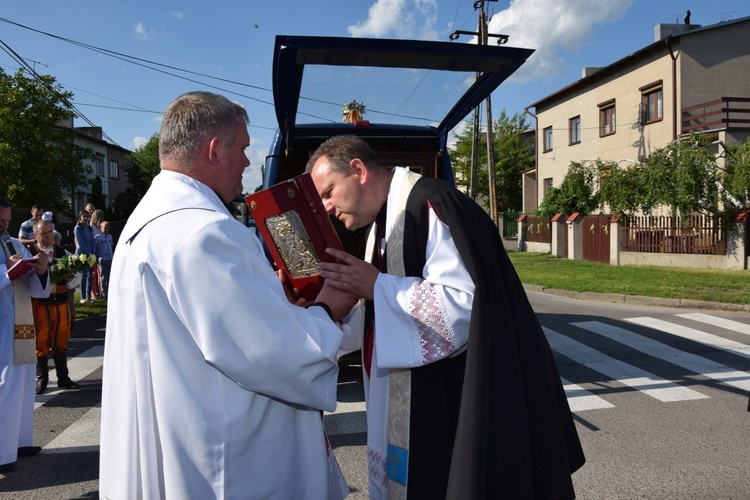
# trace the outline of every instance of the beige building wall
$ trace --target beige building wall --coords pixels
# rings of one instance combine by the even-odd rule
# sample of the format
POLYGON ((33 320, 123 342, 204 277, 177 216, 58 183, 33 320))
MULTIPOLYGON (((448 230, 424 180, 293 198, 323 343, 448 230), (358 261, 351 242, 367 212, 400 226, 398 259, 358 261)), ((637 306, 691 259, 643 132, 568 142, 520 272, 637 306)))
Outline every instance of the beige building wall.
MULTIPOLYGON (((536 104, 537 130, 537 167, 535 183, 524 185, 524 209, 530 213, 542 202, 548 179, 552 179, 552 186, 560 187, 571 163, 600 160, 615 161, 621 169, 645 158, 655 150, 665 146, 681 133, 683 108, 725 97, 750 97, 750 18, 739 22, 696 29, 674 38, 662 40, 597 72, 589 72, 587 77, 540 101, 536 104), (662 87, 663 101, 662 120, 644 125, 640 121, 643 90, 658 84, 662 87), (599 121, 600 105, 614 99, 616 133, 601 138, 599 121), (570 144, 570 118, 581 116, 581 143, 570 144), (553 127, 553 148, 545 152, 544 145, 546 127, 553 127)), ((730 129, 709 133, 709 138, 730 145, 746 139, 750 129, 730 129)), ((525 177, 524 182, 535 180, 530 172, 525 177)))
POLYGON ((668 54, 657 54, 626 70, 616 72, 568 96, 548 109, 538 109, 538 197, 540 204, 543 199, 545 185, 543 180, 552 177, 554 187, 559 187, 567 173, 570 163, 603 160, 620 162, 620 166, 625 166, 646 157, 651 152, 672 140, 673 109, 672 98, 673 92, 672 63, 668 54), (642 88, 659 82, 663 88, 663 120, 645 125, 640 124, 642 88), (615 106, 615 133, 600 138, 600 105, 614 99, 615 106), (570 145, 570 120, 576 116, 581 116, 581 143, 570 145), (553 147, 551 151, 544 151, 544 128, 553 126, 553 147))

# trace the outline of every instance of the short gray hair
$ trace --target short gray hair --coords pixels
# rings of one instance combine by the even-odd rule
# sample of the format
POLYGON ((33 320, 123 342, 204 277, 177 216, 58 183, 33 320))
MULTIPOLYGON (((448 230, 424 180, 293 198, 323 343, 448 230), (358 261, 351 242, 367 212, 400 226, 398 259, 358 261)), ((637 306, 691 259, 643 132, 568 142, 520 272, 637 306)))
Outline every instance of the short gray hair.
POLYGON ((33 230, 34 234, 36 234, 41 230, 44 225, 50 225, 51 227, 52 223, 51 222, 43 219, 34 222, 33 225, 33 230))
POLYGON ((206 139, 212 137, 220 137, 228 150, 233 147, 234 134, 241 124, 247 125, 249 121, 248 114, 244 107, 220 95, 208 92, 198 91, 186 93, 174 99, 163 115, 159 140, 159 153, 160 159, 168 157, 188 167, 192 164, 206 139))

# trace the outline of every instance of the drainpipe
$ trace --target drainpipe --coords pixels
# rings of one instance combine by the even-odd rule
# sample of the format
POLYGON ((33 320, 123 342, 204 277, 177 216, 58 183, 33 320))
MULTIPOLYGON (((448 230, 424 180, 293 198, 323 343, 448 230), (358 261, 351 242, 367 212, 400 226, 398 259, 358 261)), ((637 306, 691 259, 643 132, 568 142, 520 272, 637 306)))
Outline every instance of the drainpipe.
POLYGON ((535 137, 534 135, 535 143, 535 177, 537 184, 536 188, 534 192, 535 200, 535 209, 539 208, 538 196, 539 186, 539 177, 538 179, 539 171, 538 167, 539 163, 539 156, 537 144, 538 134, 538 120, 537 116, 529 111, 531 105, 524 108, 524 112, 532 117, 535 121, 535 137))
POLYGON ((672 88, 673 102, 673 142, 677 137, 677 115, 678 117, 677 108, 677 66, 676 61, 680 54, 679 51, 675 52, 671 43, 671 37, 665 38, 665 40, 672 62, 672 88))

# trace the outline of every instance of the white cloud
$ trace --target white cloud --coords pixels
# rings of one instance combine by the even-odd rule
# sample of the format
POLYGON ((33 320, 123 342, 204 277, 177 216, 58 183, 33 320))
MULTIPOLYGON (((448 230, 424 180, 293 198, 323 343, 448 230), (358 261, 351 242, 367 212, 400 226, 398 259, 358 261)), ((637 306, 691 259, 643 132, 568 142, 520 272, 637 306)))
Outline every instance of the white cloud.
POLYGON ((148 141, 149 139, 145 137, 137 136, 133 138, 133 148, 134 150, 144 146, 148 141))
POLYGON ((493 16, 489 23, 489 32, 509 35, 509 46, 533 48, 537 50, 522 67, 511 78, 517 82, 530 81, 542 78, 550 78, 564 73, 566 69, 562 54, 566 52, 575 53, 591 43, 594 38, 594 28, 598 25, 608 24, 620 18, 630 7, 634 0, 511 0, 509 7, 493 16))
POLYGON ((184 13, 181 11, 172 11, 171 10, 170 15, 177 19, 181 19, 184 17, 184 13))
POLYGON ((437 0, 376 0, 368 11, 368 18, 364 21, 348 26, 347 31, 354 37, 390 37, 402 39, 428 39, 433 40, 437 38, 437 32, 433 29, 438 17, 437 0))
POLYGON ((142 40, 144 40, 149 38, 146 28, 141 22, 138 22, 135 27, 135 33, 136 37, 142 40))

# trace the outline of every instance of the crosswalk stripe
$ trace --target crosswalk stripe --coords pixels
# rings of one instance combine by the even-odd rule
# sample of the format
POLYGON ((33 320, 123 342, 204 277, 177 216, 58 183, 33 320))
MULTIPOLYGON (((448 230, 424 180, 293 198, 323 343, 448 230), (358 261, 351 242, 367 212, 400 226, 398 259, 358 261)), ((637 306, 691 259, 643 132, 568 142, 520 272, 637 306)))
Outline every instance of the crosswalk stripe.
POLYGON ((698 392, 657 376, 651 373, 608 356, 584 344, 569 338, 549 328, 543 327, 545 333, 553 349, 563 355, 580 363, 585 366, 610 377, 616 381, 641 392, 660 401, 668 402, 709 398, 707 396, 698 392))
POLYGON ((101 408, 98 404, 90 410, 63 431, 53 440, 44 447, 45 453, 70 453, 92 451, 98 451, 100 438, 100 426, 101 408))
POLYGON ((562 382, 569 406, 572 412, 579 412, 587 410, 612 408, 615 406, 602 398, 593 394, 580 386, 569 381, 561 377, 562 382))
POLYGON ((712 325, 718 326, 725 329, 745 334, 750 335, 750 325, 749 325, 732 320, 718 317, 701 313, 686 313, 684 314, 676 314, 676 316, 712 325))
POLYGON ((625 329, 596 321, 570 323, 575 326, 587 330, 628 346, 632 348, 704 376, 750 392, 750 373, 736 370, 727 366, 688 352, 683 351, 625 329))
POLYGON ((639 317, 635 318, 627 318, 626 321, 675 335, 690 340, 703 344, 716 349, 730 352, 746 358, 750 358, 750 346, 745 344, 680 325, 651 317, 639 317))
MULTIPOLYGON (((73 380, 78 382, 101 367, 103 358, 104 345, 92 347, 78 355, 68 359, 69 377, 73 380)), ((65 390, 57 387, 57 379, 55 369, 50 365, 48 387, 44 394, 35 396, 35 410, 65 390)))

